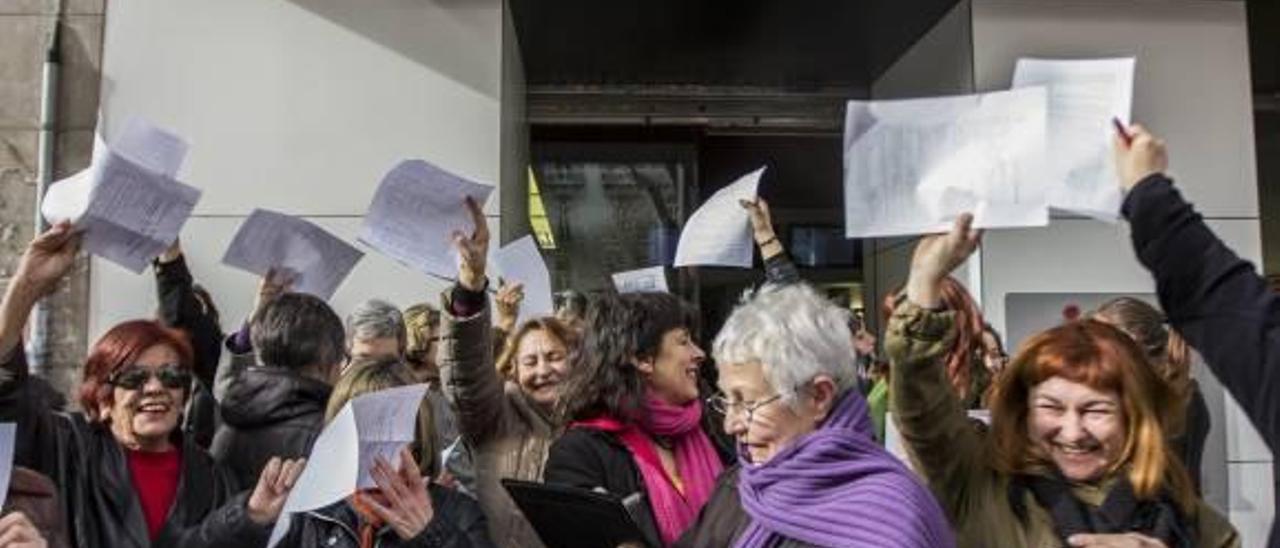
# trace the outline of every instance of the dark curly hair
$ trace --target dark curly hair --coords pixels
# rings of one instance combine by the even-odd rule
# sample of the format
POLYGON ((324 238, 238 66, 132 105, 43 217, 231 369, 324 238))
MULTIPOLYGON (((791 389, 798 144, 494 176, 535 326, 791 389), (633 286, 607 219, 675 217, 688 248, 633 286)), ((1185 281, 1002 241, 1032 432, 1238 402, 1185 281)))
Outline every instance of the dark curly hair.
POLYGON ((674 329, 693 329, 695 325, 693 310, 683 300, 669 293, 642 292, 617 295, 611 293, 593 301, 587 312, 582 343, 571 355, 573 367, 561 391, 562 396, 557 406, 557 416, 565 422, 607 415, 624 421, 641 419, 644 412, 645 381, 634 365, 633 360, 652 358, 658 354, 664 335, 674 329))

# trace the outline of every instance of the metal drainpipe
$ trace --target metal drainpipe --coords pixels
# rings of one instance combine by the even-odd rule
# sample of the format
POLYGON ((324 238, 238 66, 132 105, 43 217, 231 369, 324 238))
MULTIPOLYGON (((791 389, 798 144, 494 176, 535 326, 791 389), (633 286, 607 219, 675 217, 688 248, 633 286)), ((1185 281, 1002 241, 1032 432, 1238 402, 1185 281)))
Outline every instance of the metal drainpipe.
MULTIPOLYGON (((61 31, 63 1, 58 0, 53 30, 44 61, 41 98, 41 114, 39 136, 39 156, 34 218, 35 234, 41 233, 49 227, 41 214, 41 207, 45 192, 53 181, 56 140, 56 121, 59 84, 59 72, 61 60, 59 39, 61 31)), ((49 313, 47 299, 41 299, 35 306, 30 319, 30 334, 26 351, 31 372, 44 377, 49 373, 48 360, 48 333, 49 313)))

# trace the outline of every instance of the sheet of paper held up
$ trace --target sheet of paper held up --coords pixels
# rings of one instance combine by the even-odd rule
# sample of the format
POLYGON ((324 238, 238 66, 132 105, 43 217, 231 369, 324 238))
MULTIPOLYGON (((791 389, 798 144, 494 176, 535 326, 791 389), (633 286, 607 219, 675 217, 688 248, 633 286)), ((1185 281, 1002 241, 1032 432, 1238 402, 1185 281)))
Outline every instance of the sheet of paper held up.
POLYGON ((1042 163, 1045 150, 1047 93, 1040 87, 973 95, 886 101, 850 101, 847 106, 844 145, 844 180, 846 236, 850 238, 904 235, 947 231, 960 213, 973 212, 978 227, 1044 226, 1049 222, 1042 163))
POLYGON ((303 219, 268 210, 256 209, 241 225, 223 257, 222 263, 264 276, 270 268, 284 268, 294 276, 293 289, 328 300, 362 257, 363 252, 320 227, 303 219))
POLYGON ((381 456, 394 466, 399 466, 399 450, 414 440, 419 408, 427 390, 427 385, 419 384, 383 390, 359 396, 349 401, 325 427, 314 444, 306 466, 285 503, 284 509, 271 534, 268 547, 274 547, 288 532, 291 514, 325 507, 354 493, 358 489, 377 488, 369 471, 376 456, 381 456))
POLYGON ((1013 87, 1046 86, 1048 90, 1047 145, 1051 153, 1046 158, 1050 174, 1048 178, 1048 202, 1051 207, 1113 222, 1119 219, 1122 198, 1112 158, 1113 118, 1128 122, 1131 108, 1135 59, 1129 58, 1078 60, 1019 59, 1014 72, 1013 87))
POLYGON ((16 437, 16 423, 0 423, 0 507, 7 501, 8 488, 11 482, 13 468, 16 437))
POLYGON ((456 277, 457 261, 451 238, 454 231, 470 234, 475 227, 463 200, 470 195, 482 208, 494 187, 463 179, 422 160, 405 160, 394 167, 383 179, 364 218, 359 240, 395 260, 425 273, 450 279, 456 277))
POLYGON ((524 299, 520 305, 518 323, 522 324, 525 320, 555 314, 550 275, 533 236, 528 235, 503 247, 493 254, 493 263, 497 275, 509 283, 516 282, 523 284, 524 299))
POLYGON ((749 214, 738 201, 742 199, 752 199, 756 198, 759 181, 766 168, 761 167, 718 191, 696 210, 686 223, 681 233, 674 261, 674 267, 695 266, 724 266, 750 268, 754 251, 749 214))
POLYGON ((150 260, 162 253, 176 238, 200 198, 201 191, 174 179, 185 156, 187 145, 178 137, 137 119, 132 119, 113 147, 96 138, 93 159, 88 168, 49 187, 41 207, 42 216, 51 223, 69 220, 84 232, 83 247, 89 252, 107 259, 135 272, 143 271, 150 260))
POLYGON ((619 293, 644 292, 669 292, 664 266, 656 266, 647 268, 621 272, 612 274, 613 283, 619 293))

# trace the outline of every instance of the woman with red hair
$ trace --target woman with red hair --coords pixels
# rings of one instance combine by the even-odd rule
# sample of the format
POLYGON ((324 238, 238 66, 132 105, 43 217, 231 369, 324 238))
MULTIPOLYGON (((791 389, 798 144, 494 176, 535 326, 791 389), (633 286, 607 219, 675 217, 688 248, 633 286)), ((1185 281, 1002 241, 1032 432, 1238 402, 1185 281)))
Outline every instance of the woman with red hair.
MULTIPOLYGON (((66 508, 73 544, 79 548, 118 547, 182 547, 262 545, 302 467, 302 461, 271 461, 252 493, 233 495, 231 477, 190 439, 184 439, 178 427, 189 389, 193 362, 192 349, 185 336, 156 322, 139 320, 122 323, 109 330, 93 347, 85 363, 79 397, 81 413, 61 414, 30 405, 2 411, 17 418, 18 440, 33 446, 16 448, 36 455, 39 471, 53 479, 66 508)), ((0 357, 11 389, 30 380, 21 346, 21 332, 32 306, 41 298, 51 294, 73 263, 80 239, 68 224, 59 224, 35 239, 26 250, 0 304, 0 357)))
POLYGON ((886 348, 893 362, 890 403, 908 452, 956 529, 960 546, 1211 547, 1238 547, 1241 539, 1233 527, 1195 495, 1188 476, 1166 442, 1170 412, 1182 402, 1145 361, 1144 353, 1120 330, 1093 319, 1069 322, 1029 338, 998 377, 989 396, 991 429, 973 429, 945 372, 946 355, 957 330, 955 313, 941 299, 941 281, 976 249, 981 232, 971 229, 972 216, 964 215, 949 234, 924 237, 917 246, 905 294, 899 300, 888 326, 886 348))

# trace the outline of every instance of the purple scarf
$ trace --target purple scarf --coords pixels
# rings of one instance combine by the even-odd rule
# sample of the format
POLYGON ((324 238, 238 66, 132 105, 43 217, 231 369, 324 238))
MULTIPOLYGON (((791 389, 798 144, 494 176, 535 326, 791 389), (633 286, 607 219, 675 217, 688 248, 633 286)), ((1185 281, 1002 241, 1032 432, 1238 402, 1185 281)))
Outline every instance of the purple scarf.
POLYGON ((710 497, 723 466, 710 440, 701 428, 702 403, 696 399, 683 406, 672 405, 650 394, 646 397, 647 419, 641 426, 632 422, 624 423, 611 417, 604 417, 573 423, 572 427, 590 428, 615 433, 628 449, 644 481, 646 493, 661 535, 664 546, 670 546, 693 523, 702 507, 710 497), (684 490, 677 489, 663 467, 654 445, 653 435, 671 439, 673 452, 684 490))
POLYGON ((851 389, 837 403, 831 414, 817 430, 802 437, 761 465, 753 465, 740 458, 739 494, 742 506, 753 520, 736 543, 737 548, 762 548, 789 539, 822 546, 868 546, 906 548, 954 547, 955 543, 949 523, 934 497, 904 465, 872 439, 873 428, 865 401, 851 389))

